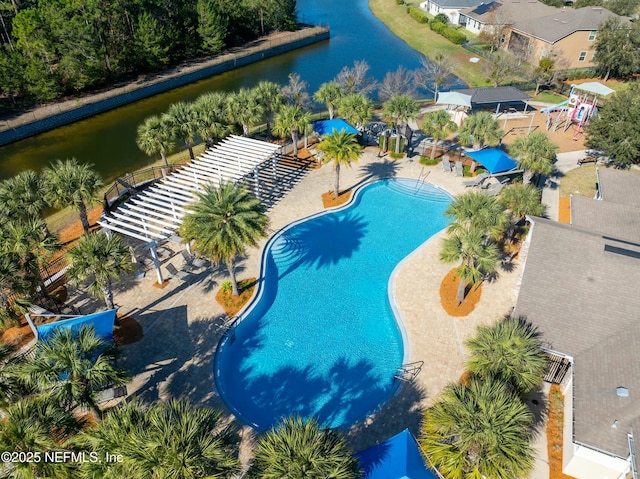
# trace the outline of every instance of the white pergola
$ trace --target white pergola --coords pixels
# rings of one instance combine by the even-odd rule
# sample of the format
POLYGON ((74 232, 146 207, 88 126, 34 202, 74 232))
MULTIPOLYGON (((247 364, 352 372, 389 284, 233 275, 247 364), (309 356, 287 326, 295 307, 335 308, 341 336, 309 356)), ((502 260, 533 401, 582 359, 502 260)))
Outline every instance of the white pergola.
POLYGON ((276 174, 278 145, 258 140, 232 135, 206 151, 192 162, 180 168, 143 191, 133 196, 113 211, 104 214, 98 223, 104 228, 148 243, 149 250, 153 259, 159 283, 164 283, 156 248, 157 244, 165 240, 180 241, 174 233, 180 225, 183 217, 188 211, 188 205, 196 200, 195 192, 201 191, 204 184, 218 184, 237 181, 254 172, 254 187, 256 196, 260 199, 260 186, 258 176, 258 166, 268 161, 272 160, 274 179, 276 174))

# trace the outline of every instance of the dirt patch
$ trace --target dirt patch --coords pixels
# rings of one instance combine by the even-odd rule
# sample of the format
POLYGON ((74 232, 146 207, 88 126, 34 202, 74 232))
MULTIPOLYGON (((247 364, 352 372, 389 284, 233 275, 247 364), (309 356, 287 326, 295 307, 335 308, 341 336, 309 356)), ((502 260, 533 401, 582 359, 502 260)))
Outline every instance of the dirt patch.
POLYGON ((559 197, 559 212, 558 221, 561 223, 569 224, 571 220, 570 203, 570 197, 559 197))
POLYGON ((339 206, 345 204, 351 197, 351 190, 347 190, 339 193, 339 196, 336 198, 334 198, 334 193, 331 191, 322 194, 322 200, 324 208, 330 208, 339 206))
POLYGON ((126 316, 122 316, 118 315, 118 321, 113 330, 113 339, 115 344, 122 345, 130 344, 139 341, 144 336, 142 326, 133 318, 126 316))
POLYGON ((547 437, 547 445, 548 461, 550 472, 549 479, 576 479, 571 476, 562 473, 563 453, 563 448, 564 404, 564 397, 558 384, 552 384, 550 390, 549 395, 548 414, 546 431, 547 437))
POLYGON ((466 316, 472 312, 480 299, 482 290, 482 283, 471 286, 464 299, 460 305, 457 304, 457 292, 460 280, 456 275, 457 268, 453 268, 444 278, 441 284, 440 291, 440 297, 442 306, 448 315, 459 317, 466 316))
MULTIPOLYGON (((67 249, 78 239, 85 233, 78 215, 76 214, 73 221, 58 231, 56 231, 60 241, 65 247, 67 249)), ((91 226, 91 231, 99 228, 97 222, 100 218, 103 209, 102 205, 98 205, 88 210, 88 219, 91 226)))
POLYGON ((255 289, 257 282, 256 278, 250 278, 238 282, 239 296, 232 296, 231 289, 221 288, 218 291, 216 295, 216 300, 225 310, 225 311, 230 318, 236 315, 245 305, 251 298, 255 289))
POLYGON ((519 136, 526 135, 531 126, 531 132, 536 131, 547 134, 553 143, 559 147, 559 152, 565 152, 585 149, 584 140, 584 134, 578 135, 576 139, 576 125, 571 125, 565 132, 561 127, 554 131, 553 128, 546 130, 548 116, 536 110, 534 113, 533 124, 530 116, 523 118, 507 118, 505 123, 505 117, 498 117, 500 128, 504 130, 503 144, 509 145, 519 136))

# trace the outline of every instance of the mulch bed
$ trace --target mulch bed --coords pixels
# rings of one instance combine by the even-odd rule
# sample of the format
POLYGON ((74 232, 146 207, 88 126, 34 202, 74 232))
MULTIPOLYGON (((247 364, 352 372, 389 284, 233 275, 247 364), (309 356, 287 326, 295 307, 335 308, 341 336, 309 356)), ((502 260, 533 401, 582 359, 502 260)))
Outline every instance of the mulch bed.
POLYGON ((558 221, 561 223, 569 224, 571 219, 570 204, 570 197, 559 197, 559 214, 558 221))
POLYGON ((339 206, 344 204, 350 200, 352 194, 351 190, 347 190, 339 193, 338 197, 334 199, 334 195, 333 190, 322 194, 322 199, 324 208, 330 208, 339 206))
POLYGON ((564 436, 563 432, 564 420, 564 397, 558 384, 552 384, 549 393, 547 425, 546 429, 548 461, 550 472, 549 479, 576 479, 571 476, 562 473, 563 455, 563 440, 564 436))
POLYGON ((257 282, 256 278, 249 278, 238 282, 239 296, 232 296, 231 290, 225 290, 221 287, 216 294, 216 301, 224 308, 226 313, 230 318, 234 316, 243 308, 253 295, 257 282))
POLYGON ((441 284, 440 291, 441 305, 449 315, 459 317, 466 316, 472 312, 480 299, 482 290, 482 282, 471 287, 462 303, 458 306, 457 301, 457 293, 459 281, 456 275, 456 268, 453 268, 444 278, 441 284))
POLYGON ((130 317, 118 315, 118 323, 114 326, 113 333, 113 339, 115 344, 120 345, 124 345, 131 344, 140 340, 144 337, 142 326, 134 319, 130 317))

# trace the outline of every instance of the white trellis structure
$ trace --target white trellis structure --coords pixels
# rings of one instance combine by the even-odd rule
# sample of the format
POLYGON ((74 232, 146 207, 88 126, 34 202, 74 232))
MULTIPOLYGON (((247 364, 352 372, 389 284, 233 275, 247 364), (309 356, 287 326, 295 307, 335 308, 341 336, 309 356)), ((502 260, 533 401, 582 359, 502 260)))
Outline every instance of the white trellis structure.
POLYGON ((160 285, 164 282, 156 249, 157 244, 166 240, 180 242, 174 232, 180 225, 183 217, 188 211, 188 205, 196 200, 195 192, 202 190, 202 185, 235 182, 253 173, 255 194, 260 199, 260 188, 258 167, 267 161, 272 160, 274 181, 277 169, 277 152, 281 146, 263 141, 232 135, 206 151, 192 162, 182 167, 143 191, 135 194, 113 211, 104 214, 98 223, 104 228, 148 243, 160 285))

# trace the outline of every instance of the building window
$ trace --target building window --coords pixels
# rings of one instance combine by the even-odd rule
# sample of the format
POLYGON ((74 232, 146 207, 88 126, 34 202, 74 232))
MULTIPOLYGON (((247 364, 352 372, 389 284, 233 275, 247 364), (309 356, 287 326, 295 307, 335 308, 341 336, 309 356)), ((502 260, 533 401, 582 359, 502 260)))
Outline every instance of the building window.
POLYGON ((499 41, 501 45, 505 43, 506 39, 506 36, 503 32, 500 37, 500 41, 499 41))
POLYGON ((540 54, 540 59, 546 58, 547 54, 547 51, 546 50, 542 50, 540 54))
POLYGON ((591 30, 588 39, 588 41, 594 41, 596 37, 597 31, 595 30, 591 30))
POLYGON ((587 54, 587 51, 581 51, 579 55, 578 61, 580 62, 584 62, 586 58, 587 54))

